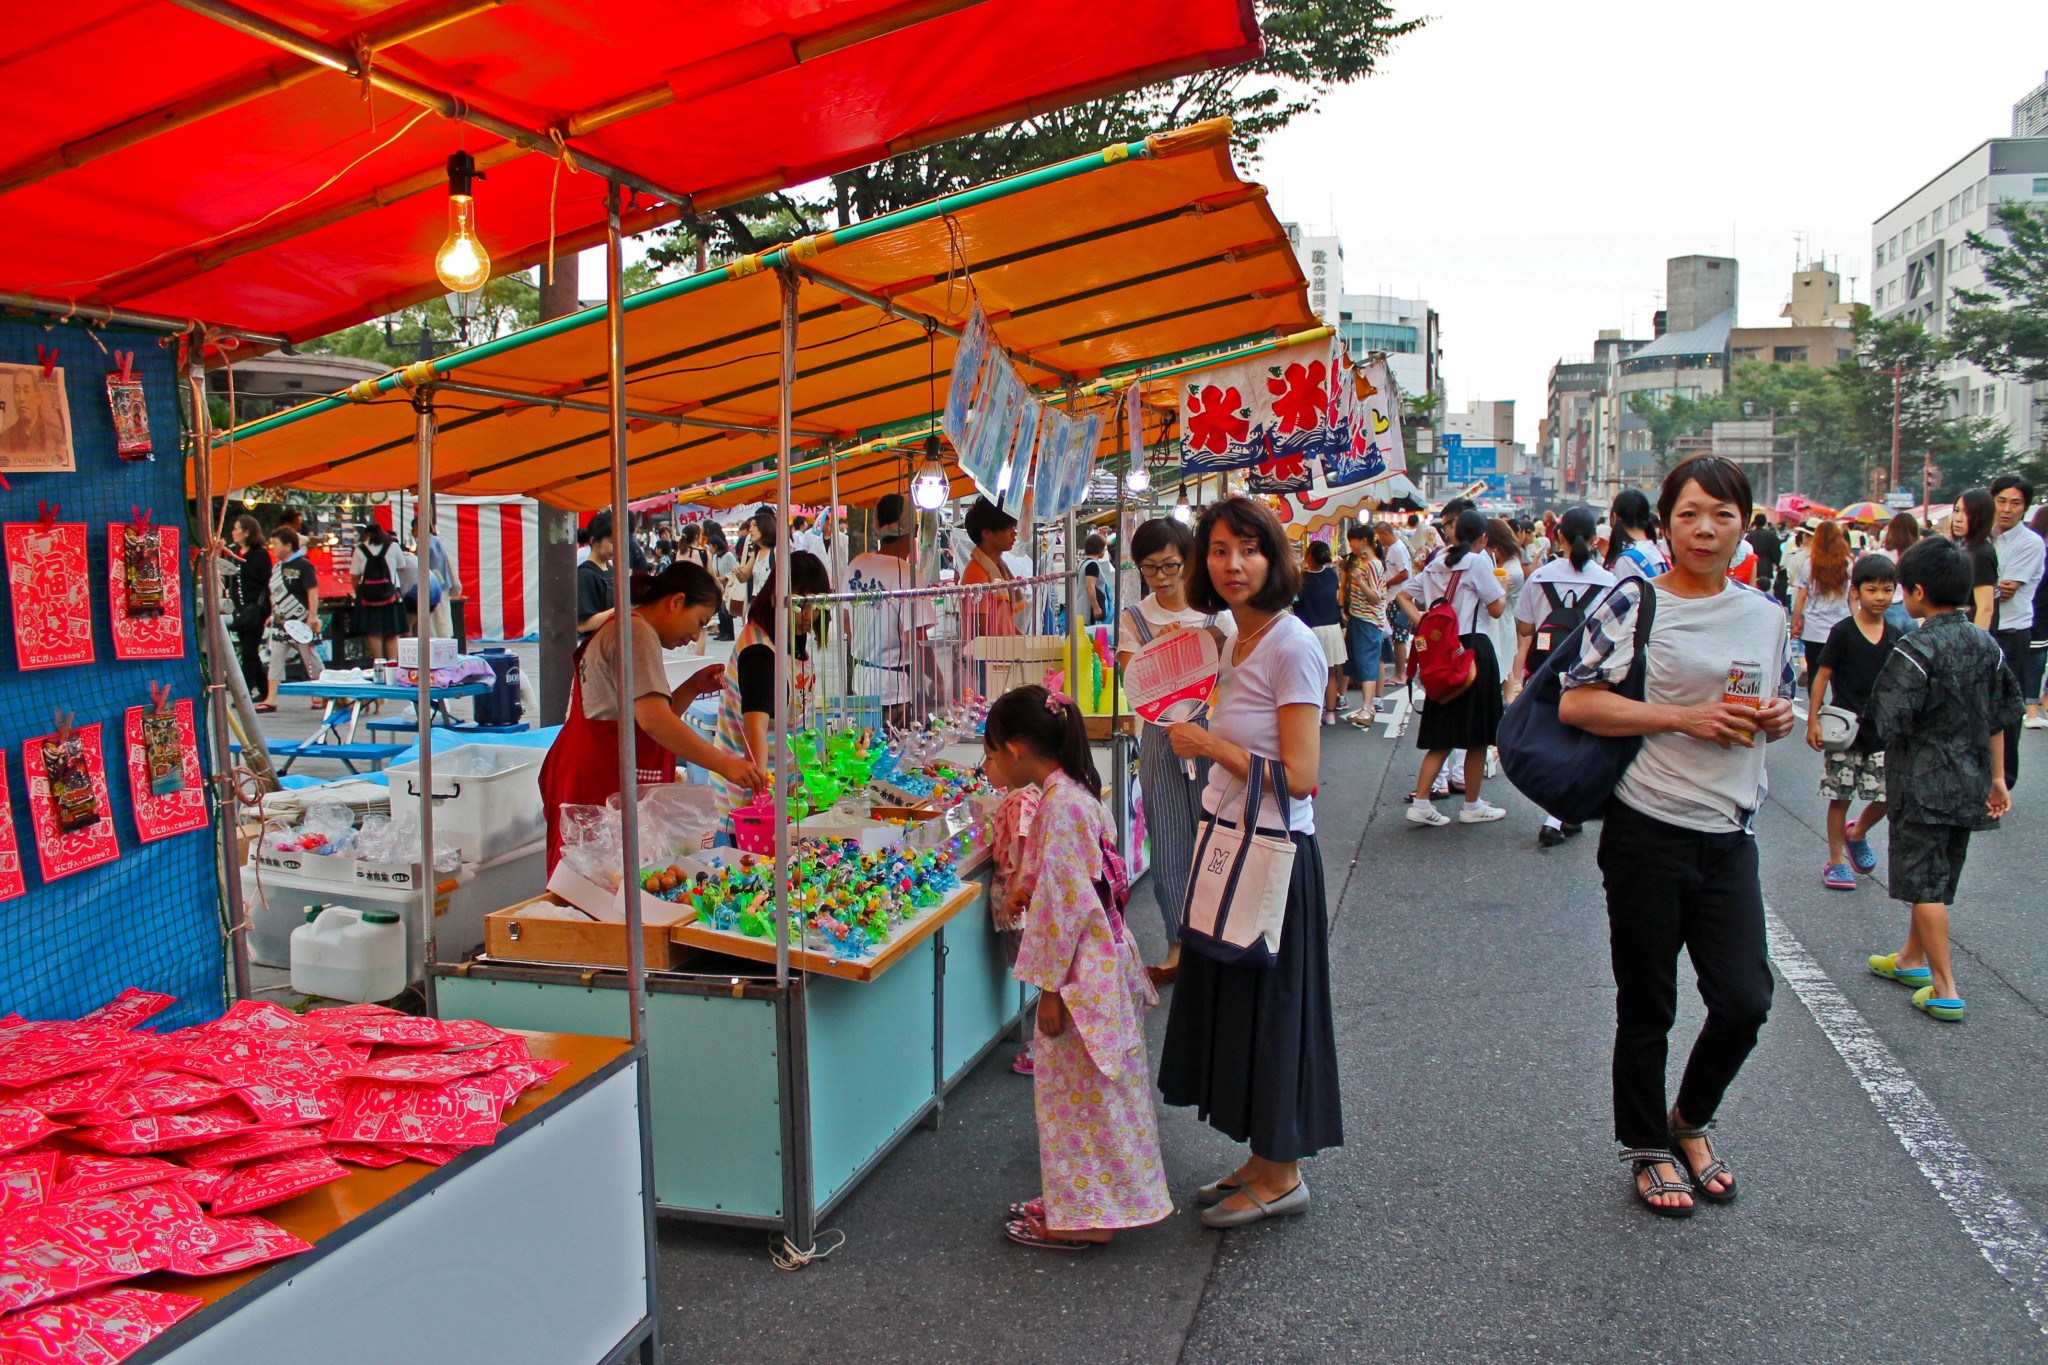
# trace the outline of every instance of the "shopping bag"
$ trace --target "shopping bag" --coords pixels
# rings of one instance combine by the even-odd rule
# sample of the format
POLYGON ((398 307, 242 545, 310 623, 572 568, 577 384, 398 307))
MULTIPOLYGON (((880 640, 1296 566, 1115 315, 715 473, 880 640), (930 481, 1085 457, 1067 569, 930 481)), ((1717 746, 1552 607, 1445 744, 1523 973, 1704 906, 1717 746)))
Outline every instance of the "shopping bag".
MULTIPOLYGON (((1288 793, 1285 768, 1280 760, 1253 755, 1240 826, 1226 826, 1212 813, 1199 838, 1181 916, 1180 942, 1185 946, 1227 966, 1270 968, 1277 959, 1296 849, 1285 828, 1288 793), (1259 830, 1259 819, 1268 776, 1280 806, 1282 831, 1277 835, 1259 830)), ((1228 789, 1218 807, 1228 804, 1228 789)))

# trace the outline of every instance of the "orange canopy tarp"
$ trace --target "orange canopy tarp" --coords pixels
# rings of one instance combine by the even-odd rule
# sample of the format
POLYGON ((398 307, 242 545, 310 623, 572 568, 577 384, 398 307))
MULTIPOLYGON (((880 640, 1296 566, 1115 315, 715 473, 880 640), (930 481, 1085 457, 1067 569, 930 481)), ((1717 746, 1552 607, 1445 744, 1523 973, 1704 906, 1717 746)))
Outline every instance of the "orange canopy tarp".
MULTIPOLYGON (((999 341, 1033 382, 1054 394, 1069 380, 1315 326, 1301 272, 1261 187, 1240 181, 1230 162, 1227 124, 1215 123, 1122 146, 864 225, 798 242, 766 264, 788 263, 801 274, 794 421, 799 458, 812 458, 924 420, 944 398, 955 342, 922 319, 958 328, 978 295, 999 341), (884 299, 904 317, 872 306, 884 299)), ((777 453, 780 291, 776 274, 751 258, 631 298, 626 319, 626 408, 639 415, 628 436, 629 481, 636 496, 772 466, 777 453), (653 419, 650 413, 721 425, 718 431, 653 419)), ((466 495, 526 494, 568 509, 609 505, 607 421, 603 411, 547 407, 437 388, 436 488, 466 495)), ((326 401, 249 424, 216 444, 215 486, 268 485, 355 492, 406 487, 418 478, 411 401, 388 381, 372 402, 326 401)), ((604 314, 594 311, 436 360, 431 381, 603 407, 606 369, 604 314)), ((845 501, 867 501, 897 480, 898 453, 873 452, 840 468, 845 501)), ((823 497, 824 467, 797 485, 806 501, 823 497)), ((742 501, 763 496, 755 487, 731 496, 742 501)))

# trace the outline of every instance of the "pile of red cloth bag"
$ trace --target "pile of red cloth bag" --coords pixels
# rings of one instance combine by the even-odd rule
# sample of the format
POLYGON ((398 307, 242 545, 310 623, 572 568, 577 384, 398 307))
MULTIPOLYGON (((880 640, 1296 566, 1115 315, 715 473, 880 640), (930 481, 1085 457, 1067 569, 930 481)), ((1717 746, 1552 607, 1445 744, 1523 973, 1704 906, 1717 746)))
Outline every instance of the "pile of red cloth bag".
POLYGON ((173 998, 133 989, 76 1022, 38 1022, 0 1016, 0 1362, 118 1362, 204 1303, 189 1296, 108 1285, 158 1272, 203 1277, 236 1271, 310 1249, 306 1243, 255 1212, 347 1176, 347 1166, 386 1167, 411 1159, 438 1166, 496 1138, 505 1111, 523 1091, 546 1083, 565 1063, 530 1057, 524 1038, 472 1021, 440 1021, 364 1004, 298 1015, 272 1004, 243 1001, 211 1023, 160 1035, 141 1028, 173 998))

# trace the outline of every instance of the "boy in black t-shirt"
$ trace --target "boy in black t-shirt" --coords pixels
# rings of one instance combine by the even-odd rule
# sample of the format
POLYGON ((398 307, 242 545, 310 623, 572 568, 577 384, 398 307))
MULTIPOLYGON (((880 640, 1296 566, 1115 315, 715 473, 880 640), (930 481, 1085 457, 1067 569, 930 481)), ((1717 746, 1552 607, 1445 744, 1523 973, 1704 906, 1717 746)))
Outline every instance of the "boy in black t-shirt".
POLYGON ((1829 802, 1827 817, 1829 857, 1821 875, 1824 887, 1853 891, 1857 872, 1871 873, 1877 864, 1867 839, 1886 813, 1884 754, 1874 726, 1861 722, 1882 666, 1902 634, 1883 618, 1892 601, 1897 574, 1895 562, 1883 554, 1866 554, 1856 562, 1851 577, 1852 613, 1834 625, 1816 661, 1811 682, 1807 737, 1810 747, 1825 754, 1819 794, 1829 802), (1822 750, 1822 701, 1858 717, 1857 736, 1848 748, 1837 753, 1822 750), (1853 823, 1848 820, 1849 805, 1859 799, 1868 803, 1853 823))

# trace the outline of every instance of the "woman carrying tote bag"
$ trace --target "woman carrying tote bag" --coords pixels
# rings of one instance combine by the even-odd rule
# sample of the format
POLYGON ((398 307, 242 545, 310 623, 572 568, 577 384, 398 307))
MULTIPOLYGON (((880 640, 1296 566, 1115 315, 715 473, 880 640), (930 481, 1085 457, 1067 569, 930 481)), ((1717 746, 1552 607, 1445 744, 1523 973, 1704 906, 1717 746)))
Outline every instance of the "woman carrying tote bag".
POLYGON ((1194 1107, 1212 1127, 1251 1148, 1247 1161, 1197 1192, 1205 1225, 1229 1228, 1308 1209, 1309 1195, 1298 1161, 1343 1141, 1327 950, 1328 920, 1322 863, 1315 839, 1313 796, 1318 780, 1320 725, 1329 664, 1313 631, 1287 609, 1299 589, 1300 573, 1276 516, 1263 503, 1235 496, 1204 509, 1186 566, 1188 604, 1200 612, 1230 611, 1236 635, 1224 648, 1209 726, 1182 722, 1168 731, 1175 754, 1211 763, 1202 808, 1225 827, 1241 817, 1256 760, 1277 759, 1284 770, 1286 791, 1265 790, 1257 826, 1277 834, 1283 823, 1294 850, 1279 944, 1268 966, 1228 965, 1207 954, 1200 938, 1186 935, 1160 1065, 1160 1084, 1166 1104, 1194 1107))

